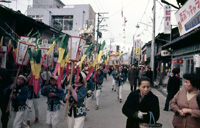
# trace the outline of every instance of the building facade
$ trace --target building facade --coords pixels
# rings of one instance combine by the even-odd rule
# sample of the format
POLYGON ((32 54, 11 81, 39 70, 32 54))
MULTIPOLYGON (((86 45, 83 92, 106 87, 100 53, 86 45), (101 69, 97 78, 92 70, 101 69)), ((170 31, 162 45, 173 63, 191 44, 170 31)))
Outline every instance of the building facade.
POLYGON ((40 21, 44 23, 57 29, 61 29, 62 28, 64 33, 66 33, 72 36, 79 36, 80 30, 84 28, 90 28, 92 25, 94 28, 95 24, 95 13, 93 9, 89 4, 81 5, 66 5, 65 7, 65 4, 59 0, 33 0, 33 5, 28 7, 27 14, 30 17, 38 21, 40 21))

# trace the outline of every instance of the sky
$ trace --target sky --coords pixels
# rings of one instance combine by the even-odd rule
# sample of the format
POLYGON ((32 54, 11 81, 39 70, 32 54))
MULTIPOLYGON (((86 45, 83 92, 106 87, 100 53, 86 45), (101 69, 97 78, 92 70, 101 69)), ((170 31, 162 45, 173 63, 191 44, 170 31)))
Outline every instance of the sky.
MULTIPOLYGON (((112 46, 119 45, 124 52, 130 52, 130 50, 133 45, 133 38, 134 36, 134 40, 140 40, 143 42, 143 46, 147 42, 152 40, 152 31, 153 31, 151 26, 153 25, 152 18, 153 20, 153 10, 152 12, 153 4, 153 0, 60 0, 67 5, 82 4, 91 4, 92 7, 96 13, 101 12, 107 12, 109 13, 104 15, 105 17, 109 17, 109 19, 105 19, 101 24, 102 25, 106 25, 109 27, 106 27, 106 31, 102 31, 102 37, 101 41, 105 40, 107 42, 107 46, 108 48, 110 44, 110 40, 112 37, 115 41, 111 44, 112 46), (124 18, 125 16, 127 21, 125 27, 123 26, 124 22, 124 18), (123 18, 121 14, 121 13, 123 9, 123 18), (136 28, 137 25, 139 25, 139 28, 136 28)), ((164 28, 164 19, 163 21, 164 12, 163 3, 161 3, 161 0, 157 0, 156 5, 156 35, 163 32, 164 28)), ((3 4, 6 6, 13 9, 14 10, 19 10, 24 14, 26 14, 26 12, 28 5, 32 5, 32 0, 16 0, 12 0, 12 3, 8 4, 9 3, 3 4)), ((174 8, 173 7, 171 13, 171 17, 172 21, 171 22, 173 26, 177 26, 174 13, 178 10, 174 8)), ((169 2, 177 6, 176 1, 177 0, 166 0, 169 2)))

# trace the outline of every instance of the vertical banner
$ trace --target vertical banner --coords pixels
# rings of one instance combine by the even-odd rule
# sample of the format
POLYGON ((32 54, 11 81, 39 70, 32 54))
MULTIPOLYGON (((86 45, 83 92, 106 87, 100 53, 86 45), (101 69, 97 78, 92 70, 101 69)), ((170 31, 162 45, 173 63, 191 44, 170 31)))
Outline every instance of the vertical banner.
POLYGON ((142 41, 138 40, 134 43, 137 43, 135 44, 136 48, 136 56, 139 56, 140 54, 140 46, 141 42, 142 41))
POLYGON ((68 43, 69 55, 69 60, 72 61, 78 61, 78 52, 80 44, 81 38, 79 37, 70 37, 69 41, 71 42, 68 43))
POLYGON ((171 6, 167 5, 165 5, 164 8, 164 33, 167 34, 171 34, 171 6))

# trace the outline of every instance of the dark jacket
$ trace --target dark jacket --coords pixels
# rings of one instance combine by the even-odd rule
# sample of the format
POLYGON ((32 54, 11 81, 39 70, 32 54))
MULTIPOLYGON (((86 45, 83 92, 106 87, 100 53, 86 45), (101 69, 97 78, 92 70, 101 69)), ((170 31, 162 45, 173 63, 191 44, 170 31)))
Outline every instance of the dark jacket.
POLYGON ((180 78, 176 77, 177 76, 173 76, 169 78, 168 83, 167 89, 168 93, 168 95, 172 95, 173 96, 179 91, 180 87, 180 78))
MULTIPOLYGON (((69 106, 70 106, 69 109, 68 116, 70 116, 71 118, 72 114, 72 110, 74 110, 74 115, 75 119, 77 117, 81 117, 86 115, 86 108, 84 102, 84 100, 87 94, 87 88, 83 85, 77 88, 79 89, 76 90, 77 96, 77 100, 79 101, 76 101, 73 97, 71 92, 70 91, 69 106)), ((75 90, 75 85, 73 85, 72 86, 75 90)), ((66 91, 66 95, 68 92, 68 88, 66 91)))
POLYGON ((136 91, 130 93, 122 109, 123 114, 128 117, 127 121, 126 128, 139 128, 139 123, 146 122, 144 123, 149 123, 149 113, 146 115, 145 115, 143 120, 142 120, 138 118, 132 116, 139 111, 143 112, 147 112, 151 111, 153 114, 155 118, 155 122, 156 121, 159 119, 160 113, 159 106, 159 102, 157 96, 156 96, 150 91, 148 95, 147 95, 140 101, 140 90, 136 90, 136 91))
MULTIPOLYGON (((19 87, 17 84, 13 90, 13 96, 17 97, 14 99, 12 99, 12 106, 15 112, 18 111, 25 111, 27 104, 26 106, 26 101, 28 97, 28 87, 25 85, 20 85, 19 87)), ((13 85, 10 85, 9 87, 4 90, 4 94, 8 96, 9 95, 11 94, 12 90, 9 88, 13 85)))
POLYGON ((60 100, 64 100, 65 97, 64 92, 64 91, 61 87, 59 90, 57 85, 53 85, 52 87, 52 85, 48 85, 48 89, 47 87, 41 89, 41 93, 43 96, 47 96, 48 98, 48 103, 47 101, 48 107, 47 109, 50 111, 55 111, 60 110, 60 104, 61 104, 60 100), (58 96, 53 97, 49 97, 49 95, 48 97, 49 93, 54 93, 58 96))
POLYGON ((137 69, 132 70, 134 69, 129 69, 128 74, 128 79, 131 85, 134 85, 134 81, 136 81, 138 76, 138 72, 137 69))
POLYGON ((119 77, 117 77, 119 73, 120 72, 116 72, 115 76, 114 74, 115 84, 117 86, 122 86, 124 83, 126 78, 124 73, 122 72, 119 77), (119 79, 120 76, 121 79, 119 79))

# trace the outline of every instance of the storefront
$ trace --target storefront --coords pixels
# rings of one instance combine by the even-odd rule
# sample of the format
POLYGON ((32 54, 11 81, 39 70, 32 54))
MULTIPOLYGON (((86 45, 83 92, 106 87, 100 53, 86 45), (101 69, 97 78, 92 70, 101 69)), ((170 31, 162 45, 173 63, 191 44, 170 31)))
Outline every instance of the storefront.
MULTIPOLYGON (((180 68, 180 75, 181 79, 183 76, 183 74, 188 73, 199 73, 200 69, 199 58, 200 60, 200 44, 195 44, 193 45, 179 49, 173 51, 172 54, 173 58, 172 63, 172 69, 176 67, 180 68)), ((183 81, 182 84, 183 86, 183 81)))

